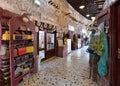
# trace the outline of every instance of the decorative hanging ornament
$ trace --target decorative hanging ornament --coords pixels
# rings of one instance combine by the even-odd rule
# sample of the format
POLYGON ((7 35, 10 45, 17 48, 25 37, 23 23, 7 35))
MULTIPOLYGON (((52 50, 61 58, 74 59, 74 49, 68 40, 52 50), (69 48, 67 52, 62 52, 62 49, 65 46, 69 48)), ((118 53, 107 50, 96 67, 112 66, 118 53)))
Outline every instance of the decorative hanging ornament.
POLYGON ((23 22, 27 23, 29 20, 27 17, 24 17, 22 18, 23 22))

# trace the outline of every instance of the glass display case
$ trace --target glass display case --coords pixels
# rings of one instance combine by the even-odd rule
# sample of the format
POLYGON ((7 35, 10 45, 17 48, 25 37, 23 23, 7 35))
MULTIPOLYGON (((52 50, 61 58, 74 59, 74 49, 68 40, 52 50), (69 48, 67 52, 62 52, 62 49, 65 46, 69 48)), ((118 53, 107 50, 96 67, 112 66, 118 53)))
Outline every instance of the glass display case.
POLYGON ((47 41, 46 39, 47 45, 47 51, 54 49, 54 34, 50 33, 47 33, 47 41))
POLYGON ((45 47, 45 42, 44 38, 45 36, 45 32, 43 31, 39 31, 39 49, 41 49, 45 47))

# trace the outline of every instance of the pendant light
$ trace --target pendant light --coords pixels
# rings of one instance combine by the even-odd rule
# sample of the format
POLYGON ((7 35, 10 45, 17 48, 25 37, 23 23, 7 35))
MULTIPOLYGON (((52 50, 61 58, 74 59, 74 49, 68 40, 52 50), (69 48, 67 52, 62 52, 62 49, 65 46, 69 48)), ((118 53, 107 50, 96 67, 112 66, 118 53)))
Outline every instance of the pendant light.
POLYGON ((89 17, 91 15, 87 14, 86 17, 89 17))
POLYGON ((78 8, 83 9, 86 7, 83 5, 82 5, 78 8))
POLYGON ((84 9, 85 7, 85 5, 84 0, 81 2, 83 2, 82 5, 79 6, 80 9, 84 9))

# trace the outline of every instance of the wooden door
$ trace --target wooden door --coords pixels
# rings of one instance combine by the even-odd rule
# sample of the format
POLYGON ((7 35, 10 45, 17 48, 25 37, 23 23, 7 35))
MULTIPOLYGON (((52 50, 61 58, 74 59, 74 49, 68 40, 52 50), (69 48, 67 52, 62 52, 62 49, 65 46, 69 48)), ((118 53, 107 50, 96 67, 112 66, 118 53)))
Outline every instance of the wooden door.
POLYGON ((117 61, 116 60, 117 64, 117 80, 116 78, 117 82, 117 86, 120 86, 120 6, 118 6, 118 10, 117 13, 118 11, 117 15, 118 21, 117 27, 118 25, 117 29, 118 27, 117 31, 118 29, 117 33, 118 31, 118 36, 117 34, 118 38, 117 36, 118 44, 117 42, 118 46, 118 50, 117 61))

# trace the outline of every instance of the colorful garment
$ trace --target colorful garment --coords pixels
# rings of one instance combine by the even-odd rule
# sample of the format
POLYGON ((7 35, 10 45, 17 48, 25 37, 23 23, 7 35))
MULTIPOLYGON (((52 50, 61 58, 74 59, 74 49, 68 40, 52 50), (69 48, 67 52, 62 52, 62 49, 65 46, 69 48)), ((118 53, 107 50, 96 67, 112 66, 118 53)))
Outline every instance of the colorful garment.
POLYGON ((94 51, 94 53, 98 55, 102 55, 103 50, 103 46, 102 41, 103 41, 101 36, 99 35, 94 37, 94 41, 92 45, 92 47, 94 51))
POLYGON ((105 76, 107 74, 107 70, 108 60, 108 42, 106 34, 103 32, 101 33, 101 37, 103 41, 102 40, 102 44, 104 48, 104 49, 101 56, 99 61, 98 64, 98 72, 100 76, 105 76))

